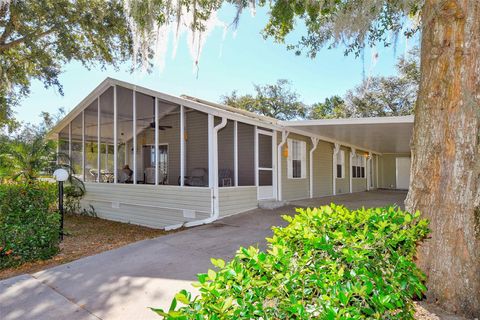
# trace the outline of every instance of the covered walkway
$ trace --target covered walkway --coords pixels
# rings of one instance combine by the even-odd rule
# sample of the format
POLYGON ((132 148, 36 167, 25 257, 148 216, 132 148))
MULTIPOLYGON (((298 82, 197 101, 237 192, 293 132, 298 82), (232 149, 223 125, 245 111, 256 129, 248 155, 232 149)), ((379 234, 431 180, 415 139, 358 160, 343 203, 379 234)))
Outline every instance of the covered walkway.
POLYGON ((296 207, 316 207, 332 203, 341 204, 350 209, 357 209, 363 207, 381 207, 393 204, 403 209, 404 209, 404 203, 407 193, 406 191, 386 190, 376 190, 372 191, 352 193, 334 196, 329 196, 316 198, 312 198, 293 201, 288 203, 296 207))

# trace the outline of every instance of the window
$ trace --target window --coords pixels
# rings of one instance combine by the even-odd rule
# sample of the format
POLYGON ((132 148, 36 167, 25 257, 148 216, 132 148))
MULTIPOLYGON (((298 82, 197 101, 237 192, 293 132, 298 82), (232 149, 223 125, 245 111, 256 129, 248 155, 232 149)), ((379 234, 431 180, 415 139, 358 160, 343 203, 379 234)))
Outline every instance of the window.
POLYGON ((288 173, 288 179, 295 179, 306 178, 306 142, 296 140, 288 139, 288 169, 287 167, 288 173))
POLYGON ((345 174, 344 173, 345 158, 345 154, 344 150, 340 150, 337 154, 337 169, 336 167, 337 173, 337 178, 341 179, 344 178, 345 174))
POLYGON ((352 178, 365 178, 365 172, 366 160, 364 156, 362 155, 356 155, 352 157, 352 178))

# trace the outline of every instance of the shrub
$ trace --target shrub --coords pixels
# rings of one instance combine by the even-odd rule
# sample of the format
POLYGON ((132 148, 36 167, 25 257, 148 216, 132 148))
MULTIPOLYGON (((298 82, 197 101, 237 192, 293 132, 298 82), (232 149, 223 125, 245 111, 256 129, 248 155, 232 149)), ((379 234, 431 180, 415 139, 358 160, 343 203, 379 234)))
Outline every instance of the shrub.
POLYGON ((419 219, 419 213, 411 214, 393 207, 366 209, 352 211, 334 204, 314 209, 298 209, 295 217, 285 216, 290 225, 283 228, 273 227, 274 235, 268 241, 267 251, 263 252, 253 247, 239 249, 232 261, 226 264, 222 259, 211 259, 218 270, 198 275, 198 283, 193 284, 199 288, 200 295, 194 298, 190 293, 184 290, 177 294, 173 300, 169 311, 152 309, 167 319, 363 319, 413 319, 414 308, 413 299, 422 295, 426 289, 423 283, 425 277, 413 262, 417 242, 425 238, 429 231, 427 221, 419 219))
POLYGON ((57 196, 57 189, 55 184, 35 181, 35 182, 0 185, 0 268, 18 265, 26 261, 49 258, 58 252, 59 232, 59 223, 60 217, 55 207, 57 196))

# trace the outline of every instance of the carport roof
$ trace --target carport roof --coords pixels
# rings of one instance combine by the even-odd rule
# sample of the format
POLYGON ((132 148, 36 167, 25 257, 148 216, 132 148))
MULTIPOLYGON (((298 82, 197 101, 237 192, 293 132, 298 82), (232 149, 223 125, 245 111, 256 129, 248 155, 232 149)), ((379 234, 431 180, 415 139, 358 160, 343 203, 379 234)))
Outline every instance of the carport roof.
POLYGON ((291 121, 282 122, 283 126, 292 128, 327 138, 327 139, 337 141, 347 141, 351 144, 381 153, 410 153, 410 141, 413 128, 414 116, 399 116, 397 117, 381 117, 359 118, 291 121))

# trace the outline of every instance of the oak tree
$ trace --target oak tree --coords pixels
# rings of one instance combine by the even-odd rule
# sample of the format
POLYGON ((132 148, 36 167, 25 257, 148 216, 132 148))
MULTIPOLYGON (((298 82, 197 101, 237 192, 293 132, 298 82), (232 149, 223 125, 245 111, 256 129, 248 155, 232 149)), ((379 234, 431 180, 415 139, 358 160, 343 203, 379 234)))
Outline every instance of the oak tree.
POLYGON ((274 84, 259 85, 257 84, 254 85, 255 95, 248 94, 244 95, 239 95, 235 90, 230 94, 221 97, 221 102, 224 104, 252 112, 262 115, 267 116, 281 120, 289 120, 303 118, 305 117, 307 110, 306 106, 301 102, 298 94, 290 88, 290 82, 284 79, 280 79, 274 84))
MULTIPOLYGON (((405 206, 410 211, 420 210, 431 221, 432 237, 420 247, 418 263, 427 274, 428 300, 437 302, 446 309, 472 316, 480 314, 480 100, 480 0, 377 0, 261 1, 238 0, 232 1, 240 10, 255 4, 269 6, 269 19, 262 34, 284 44, 289 34, 299 25, 305 26, 305 34, 296 42, 286 45, 300 55, 304 51, 313 58, 321 48, 343 45, 346 53, 360 54, 365 46, 381 43, 389 46, 400 33, 410 36, 421 30, 421 61, 420 86, 415 109, 415 120, 412 143, 411 183, 405 206)), ((223 1, 186 1, 193 11, 192 28, 201 31, 223 1)), ((170 9, 174 18, 174 12, 182 14, 181 10, 170 9)), ((137 0, 143 4, 150 0, 137 0)))
POLYGON ((122 61, 130 57, 131 49, 131 38, 124 12, 124 2, 120 0, 96 0, 92 1, 82 0, 77 1, 61 0, 12 0, 10 1, 0 1, 0 126, 12 121, 12 107, 18 104, 22 97, 28 95, 32 80, 40 80, 46 88, 53 86, 62 94, 62 88, 59 78, 65 64, 72 61, 78 61, 86 67, 112 65, 116 66, 122 61))

